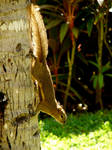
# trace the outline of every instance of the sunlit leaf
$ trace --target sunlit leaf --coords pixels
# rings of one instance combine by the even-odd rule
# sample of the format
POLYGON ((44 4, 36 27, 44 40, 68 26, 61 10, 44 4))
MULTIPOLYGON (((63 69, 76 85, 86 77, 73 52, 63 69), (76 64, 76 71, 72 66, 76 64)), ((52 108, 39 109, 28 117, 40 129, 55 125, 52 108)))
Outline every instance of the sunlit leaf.
POLYGON ((104 0, 97 0, 98 3, 101 7, 103 4, 104 0))
POLYGON ((90 38, 92 30, 94 23, 94 19, 92 18, 90 20, 89 18, 87 25, 88 35, 90 38))
POLYGON ((51 29, 51 28, 56 26, 60 24, 62 21, 61 19, 56 19, 54 20, 50 20, 48 24, 46 25, 46 29, 51 29))
POLYGON ((79 32, 78 28, 74 27, 72 30, 73 33, 76 39, 78 38, 79 32))
POLYGON ((112 6, 109 10, 109 12, 112 12, 112 6))
POLYGON ((60 42, 62 43, 67 33, 68 29, 68 24, 67 23, 63 23, 61 26, 60 31, 60 42))

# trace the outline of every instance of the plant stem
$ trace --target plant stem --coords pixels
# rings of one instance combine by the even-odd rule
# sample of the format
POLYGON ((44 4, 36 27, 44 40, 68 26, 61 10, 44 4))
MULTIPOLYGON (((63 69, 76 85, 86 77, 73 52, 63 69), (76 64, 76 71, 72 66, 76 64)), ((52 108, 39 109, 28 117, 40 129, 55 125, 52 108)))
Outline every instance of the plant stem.
POLYGON ((107 50, 108 50, 111 57, 112 57, 112 49, 109 45, 106 38, 108 30, 108 16, 109 12, 107 10, 106 14, 107 13, 105 20, 104 24, 105 22, 105 26, 104 39, 104 43, 107 48, 107 50))
POLYGON ((102 74, 102 59, 103 45, 104 31, 103 19, 102 17, 99 23, 98 30, 98 67, 99 65, 98 72, 98 78, 96 90, 96 104, 98 102, 100 105, 101 109, 103 109, 102 92, 102 87, 101 89, 99 83, 101 72, 102 74))
POLYGON ((71 84, 72 76, 72 70, 75 57, 75 54, 76 44, 74 39, 74 44, 73 45, 71 55, 71 59, 70 56, 69 50, 67 54, 69 69, 68 78, 67 83, 67 87, 65 92, 64 103, 64 109, 66 110, 67 103, 67 99, 68 97, 71 84))

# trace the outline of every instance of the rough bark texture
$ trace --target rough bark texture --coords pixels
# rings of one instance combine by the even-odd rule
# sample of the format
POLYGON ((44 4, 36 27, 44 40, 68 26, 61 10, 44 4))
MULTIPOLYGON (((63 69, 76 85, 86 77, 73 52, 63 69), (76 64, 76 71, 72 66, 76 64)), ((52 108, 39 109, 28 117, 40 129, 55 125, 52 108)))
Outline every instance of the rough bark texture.
POLYGON ((38 114, 34 114, 32 110, 32 105, 34 110, 38 103, 39 99, 35 97, 34 90, 34 86, 31 77, 31 59, 27 56, 29 52, 30 48, 29 35, 29 27, 27 7, 28 3, 24 0, 0 0, 0 150, 40 150, 40 143, 38 125, 38 114))

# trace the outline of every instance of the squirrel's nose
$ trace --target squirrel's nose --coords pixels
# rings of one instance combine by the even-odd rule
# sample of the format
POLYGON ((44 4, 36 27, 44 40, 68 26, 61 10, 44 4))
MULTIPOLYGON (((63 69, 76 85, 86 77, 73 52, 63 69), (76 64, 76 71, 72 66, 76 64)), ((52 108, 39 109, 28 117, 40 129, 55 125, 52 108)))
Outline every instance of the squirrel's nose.
POLYGON ((63 123, 64 125, 66 122, 66 120, 64 120, 63 123))

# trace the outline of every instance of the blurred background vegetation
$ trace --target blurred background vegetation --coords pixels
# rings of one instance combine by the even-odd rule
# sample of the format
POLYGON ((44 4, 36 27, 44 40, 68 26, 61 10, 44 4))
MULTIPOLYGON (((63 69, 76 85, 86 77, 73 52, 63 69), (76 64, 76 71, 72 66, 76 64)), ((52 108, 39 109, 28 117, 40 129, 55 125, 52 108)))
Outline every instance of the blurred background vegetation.
POLYGON ((112 107, 112 0, 51 0, 53 1, 45 0, 37 0, 37 4, 40 6, 40 10, 44 20, 46 27, 48 36, 49 48, 49 54, 47 58, 47 61, 51 71, 55 89, 56 93, 57 100, 63 105, 67 112, 72 113, 79 111, 93 111, 106 108, 111 109, 112 107))

